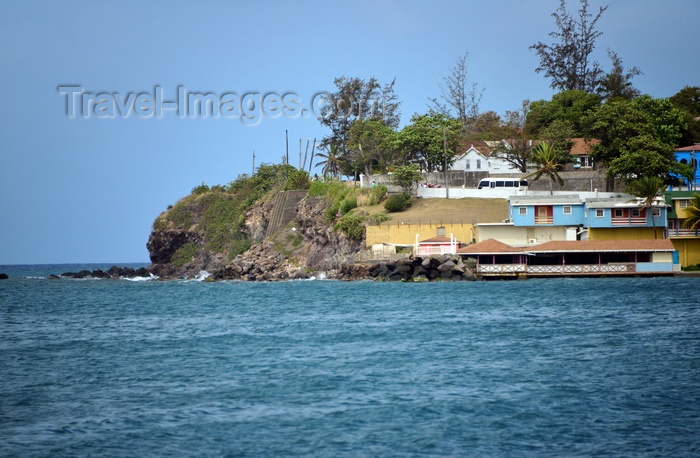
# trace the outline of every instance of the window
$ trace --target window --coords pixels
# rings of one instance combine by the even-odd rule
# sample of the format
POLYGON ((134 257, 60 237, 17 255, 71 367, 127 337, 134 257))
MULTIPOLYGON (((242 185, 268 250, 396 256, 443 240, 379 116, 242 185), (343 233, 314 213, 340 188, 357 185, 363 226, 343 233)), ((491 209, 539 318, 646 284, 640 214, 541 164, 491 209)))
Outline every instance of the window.
POLYGON ((689 200, 685 200, 679 200, 678 203, 678 209, 686 209, 689 205, 689 200))
POLYGON ((563 209, 563 214, 568 215, 572 214, 572 207, 570 206, 564 206, 563 209))
POLYGON ((603 218, 605 215, 604 209, 596 209, 596 218, 603 218))
POLYGON ((634 217, 640 217, 640 210, 638 209, 632 209, 631 212, 631 216, 634 217))
POLYGON ((592 168, 594 165, 594 161, 592 157, 588 156, 582 156, 578 159, 580 159, 580 166, 583 168, 592 168))
POLYGON ((527 215, 527 207, 522 206, 520 207, 519 208, 519 215, 527 215))
POLYGON ((621 218, 619 217, 623 217, 623 210, 621 209, 615 209, 614 212, 614 217, 621 218))
POLYGON ((470 168, 470 161, 471 160, 467 159, 465 161, 465 169, 469 170, 470 168))
POLYGON ((478 159, 476 161, 476 169, 481 169, 481 161, 482 160, 478 159))
POLYGON ((653 208, 652 211, 652 216, 655 217, 659 217, 660 215, 660 208, 653 208))

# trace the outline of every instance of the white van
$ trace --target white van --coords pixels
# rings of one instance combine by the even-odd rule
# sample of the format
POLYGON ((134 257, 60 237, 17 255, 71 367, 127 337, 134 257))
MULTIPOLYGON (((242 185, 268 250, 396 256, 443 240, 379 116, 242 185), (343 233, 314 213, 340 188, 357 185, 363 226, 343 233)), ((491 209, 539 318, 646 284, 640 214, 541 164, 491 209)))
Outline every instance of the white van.
POLYGON ((515 178, 502 178, 486 178, 481 180, 478 185, 478 189, 484 189, 507 188, 527 188, 528 184, 527 179, 515 178))

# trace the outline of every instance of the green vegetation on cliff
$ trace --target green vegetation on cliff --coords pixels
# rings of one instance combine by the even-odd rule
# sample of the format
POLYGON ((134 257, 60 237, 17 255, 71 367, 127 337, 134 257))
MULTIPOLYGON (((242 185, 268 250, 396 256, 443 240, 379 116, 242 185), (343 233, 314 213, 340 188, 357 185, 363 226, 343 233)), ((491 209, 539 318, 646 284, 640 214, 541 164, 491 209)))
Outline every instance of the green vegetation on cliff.
POLYGON ((326 204, 325 219, 327 223, 333 225, 334 230, 343 232, 347 235, 356 239, 362 239, 364 235, 364 227, 368 224, 377 224, 389 218, 383 213, 375 213, 371 214, 358 208, 378 205, 386 198, 387 190, 386 186, 380 185, 368 188, 351 187, 337 180, 315 181, 311 183, 308 193, 308 197, 321 197, 326 204))
POLYGON ((214 254, 223 253, 230 259, 250 248, 252 241, 250 237, 243 229, 246 211, 259 202, 269 198, 269 193, 290 189, 303 189, 308 186, 309 180, 308 174, 288 165, 270 165, 262 164, 252 176, 242 175, 227 185, 217 185, 210 187, 204 183, 192 189, 192 193, 179 201, 156 219, 153 226, 154 230, 169 230, 195 233, 201 236, 202 243, 199 247, 191 242, 182 245, 172 257, 171 262, 179 267, 185 265, 201 250, 214 254))

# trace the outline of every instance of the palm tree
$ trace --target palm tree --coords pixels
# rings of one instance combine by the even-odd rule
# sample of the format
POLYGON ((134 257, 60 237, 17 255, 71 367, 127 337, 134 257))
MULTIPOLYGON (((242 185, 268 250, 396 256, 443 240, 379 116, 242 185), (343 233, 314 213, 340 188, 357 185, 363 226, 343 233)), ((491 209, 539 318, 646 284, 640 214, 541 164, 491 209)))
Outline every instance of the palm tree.
POLYGON ((654 238, 657 239, 657 232, 652 207, 656 199, 656 197, 662 193, 666 186, 662 178, 655 176, 643 176, 628 184, 627 189, 630 193, 642 199, 644 207, 651 211, 651 217, 654 234, 654 238))
POLYGON ((340 147, 336 144, 332 143, 326 147, 327 153, 316 153, 316 157, 324 159, 316 164, 318 166, 322 166, 322 173, 325 177, 329 175, 335 178, 339 178, 340 174, 340 147))
POLYGON ((700 194, 696 193, 693 197, 690 204, 686 208, 686 214, 689 216, 684 220, 683 225, 685 228, 694 229, 692 230, 700 229, 700 194))
POLYGON ((550 195, 553 195, 553 183, 556 181, 559 185, 563 187, 564 183, 557 171, 563 166, 558 162, 559 155, 555 149, 548 142, 542 142, 536 146, 533 150, 532 160, 539 165, 539 169, 525 177, 527 178, 531 178, 533 182, 546 175, 549 179, 550 195))

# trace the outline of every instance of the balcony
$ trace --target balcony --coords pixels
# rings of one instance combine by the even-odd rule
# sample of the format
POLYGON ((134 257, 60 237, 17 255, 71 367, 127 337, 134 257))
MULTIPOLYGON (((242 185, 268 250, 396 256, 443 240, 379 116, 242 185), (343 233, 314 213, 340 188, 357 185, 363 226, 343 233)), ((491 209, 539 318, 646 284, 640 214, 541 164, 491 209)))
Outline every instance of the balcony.
POLYGON ((648 225, 647 217, 642 216, 637 216, 633 217, 612 217, 612 222, 611 220, 613 226, 633 226, 635 225, 640 226, 644 226, 648 225))
POLYGON ((535 216, 535 221, 534 219, 535 224, 553 224, 553 216, 535 216))
POLYGON ((700 237, 700 229, 696 229, 674 228, 668 228, 667 233, 669 237, 700 237))

